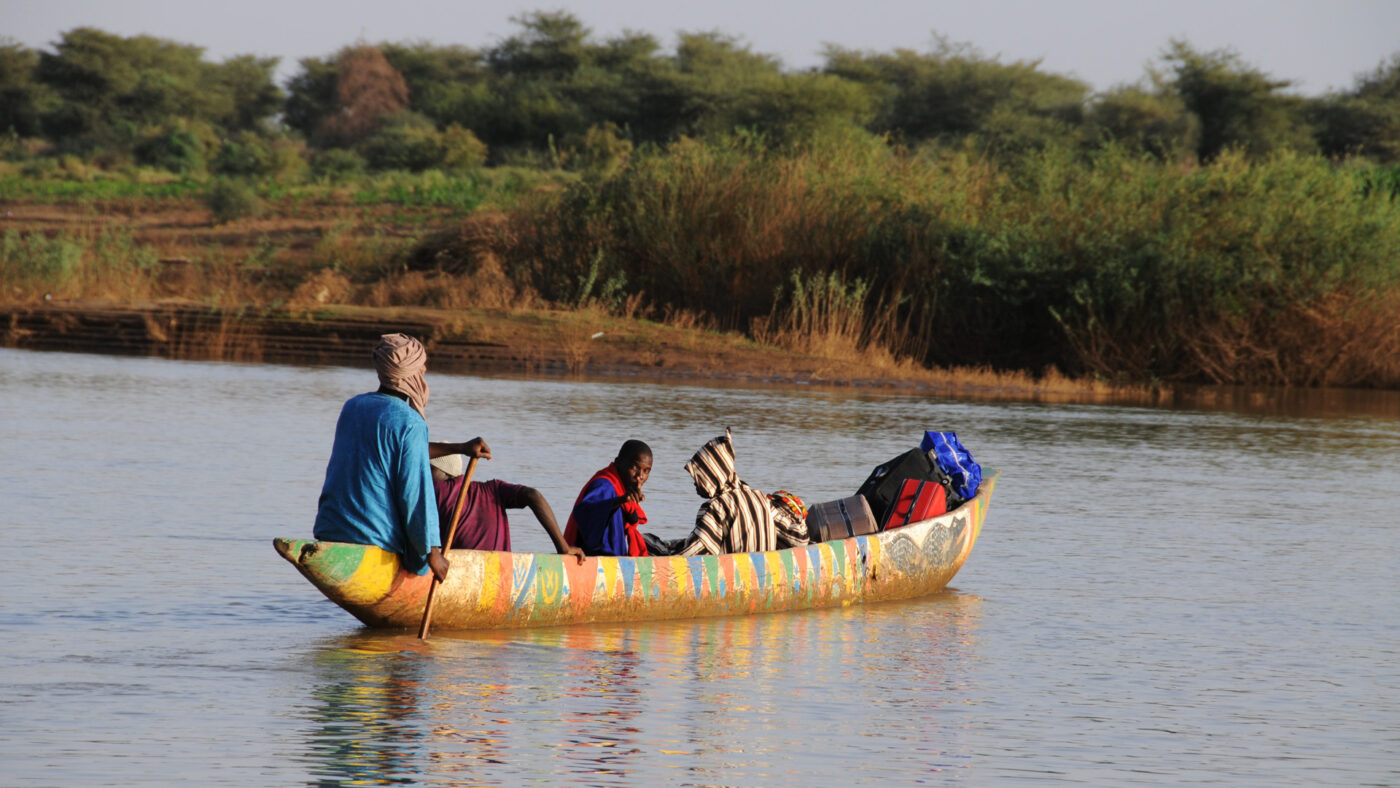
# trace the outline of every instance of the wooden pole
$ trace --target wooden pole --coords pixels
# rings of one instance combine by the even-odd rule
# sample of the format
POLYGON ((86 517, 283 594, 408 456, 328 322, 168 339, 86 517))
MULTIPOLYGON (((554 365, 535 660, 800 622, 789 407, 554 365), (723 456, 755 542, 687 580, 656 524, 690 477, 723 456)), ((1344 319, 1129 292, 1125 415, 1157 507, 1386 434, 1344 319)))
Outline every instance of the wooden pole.
MULTIPOLYGON (((468 488, 478 461, 478 457, 472 457, 463 476, 463 482, 455 504, 447 538, 442 548, 444 559, 453 541, 466 498, 468 488)), ((436 591, 441 582, 433 575, 418 635, 420 639, 426 640, 428 636, 436 591)))

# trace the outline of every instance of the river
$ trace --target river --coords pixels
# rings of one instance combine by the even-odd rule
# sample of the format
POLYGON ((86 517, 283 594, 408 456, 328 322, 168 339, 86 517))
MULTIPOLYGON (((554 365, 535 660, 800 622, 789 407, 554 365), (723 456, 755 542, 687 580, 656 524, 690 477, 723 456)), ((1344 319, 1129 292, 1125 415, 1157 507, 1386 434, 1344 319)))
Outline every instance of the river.
MULTIPOLYGON (((699 501, 681 466, 698 446, 732 426, 740 475, 759 489, 789 488, 812 503, 851 494, 873 466, 915 444, 924 429, 954 429, 981 462, 1002 472, 984 529, 971 557, 945 593, 919 600, 774 615, 416 637, 369 631, 325 599, 271 549, 274 536, 308 536, 340 402, 375 385, 372 370, 192 362, 0 350, 0 520, 7 542, 0 594, 0 782, 9 785, 332 785, 336 784, 849 785, 1400 785, 1400 394, 1260 394, 1223 408, 1174 408, 961 401, 868 392, 430 375, 432 436, 440 441, 485 436, 497 456, 477 473, 537 486, 559 512, 627 437, 648 440, 656 455, 646 503, 652 529, 668 537, 686 534, 699 501)), ((523 512, 512 519, 516 549, 547 550, 545 533, 523 512)))

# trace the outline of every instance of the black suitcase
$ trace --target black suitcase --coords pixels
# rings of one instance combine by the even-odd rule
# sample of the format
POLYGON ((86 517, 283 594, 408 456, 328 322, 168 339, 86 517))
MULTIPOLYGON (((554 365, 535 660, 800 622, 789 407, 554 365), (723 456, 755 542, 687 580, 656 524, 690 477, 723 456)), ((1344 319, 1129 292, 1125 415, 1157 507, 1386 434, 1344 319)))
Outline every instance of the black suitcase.
POLYGON ((947 490, 947 504, 950 511, 962 502, 951 491, 951 486, 946 474, 939 470, 931 454, 915 447, 876 467, 856 493, 865 497, 877 522, 884 522, 904 480, 909 479, 938 481, 947 490))

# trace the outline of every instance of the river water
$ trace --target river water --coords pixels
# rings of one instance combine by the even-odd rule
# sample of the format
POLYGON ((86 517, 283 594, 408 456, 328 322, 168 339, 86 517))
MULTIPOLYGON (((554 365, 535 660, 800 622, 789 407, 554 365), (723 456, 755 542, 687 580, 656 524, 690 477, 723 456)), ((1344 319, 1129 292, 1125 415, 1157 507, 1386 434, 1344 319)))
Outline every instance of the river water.
MULTIPOLYGON (((1396 395, 1254 396, 1241 408, 1191 409, 977 402, 855 392, 430 375, 432 435, 440 441, 485 436, 497 456, 477 473, 534 485, 561 511, 626 437, 647 439, 656 453, 646 506, 658 534, 684 535, 699 501, 680 466, 702 442, 732 426, 741 476, 760 489, 788 488, 812 502, 850 495, 872 467, 915 443, 924 428, 955 429, 980 461, 1003 472, 973 555, 945 593, 915 601, 747 617, 416 637, 368 631, 317 592, 271 549, 274 536, 308 536, 340 402, 375 385, 371 370, 223 364, 0 350, 0 524, 7 539, 0 591, 0 783, 7 785, 577 784, 840 785, 855 783, 1309 786, 1400 785, 1400 398, 1396 395)), ((546 550, 544 533, 524 511, 512 521, 517 549, 546 550)))

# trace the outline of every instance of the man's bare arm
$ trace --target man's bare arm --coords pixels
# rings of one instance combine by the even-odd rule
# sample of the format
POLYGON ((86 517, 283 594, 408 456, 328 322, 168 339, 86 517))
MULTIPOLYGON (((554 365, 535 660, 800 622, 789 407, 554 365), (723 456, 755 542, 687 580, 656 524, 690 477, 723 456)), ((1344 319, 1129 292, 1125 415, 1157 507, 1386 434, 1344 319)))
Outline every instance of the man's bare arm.
POLYGON ((577 547, 572 547, 566 544, 559 529, 552 509, 539 491, 533 488, 526 487, 523 491, 527 505, 544 528, 555 545, 557 552, 563 555, 573 555, 579 564, 583 563, 585 556, 581 549, 577 547))

